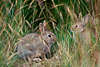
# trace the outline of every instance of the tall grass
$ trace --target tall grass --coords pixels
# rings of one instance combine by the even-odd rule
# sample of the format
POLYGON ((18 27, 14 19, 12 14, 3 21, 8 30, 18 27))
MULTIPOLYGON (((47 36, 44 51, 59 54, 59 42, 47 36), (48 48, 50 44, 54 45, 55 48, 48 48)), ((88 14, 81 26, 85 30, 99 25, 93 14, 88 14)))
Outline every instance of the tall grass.
MULTIPOLYGON (((44 1, 43 5, 41 5, 35 0, 1 0, 0 3, 0 67, 16 67, 14 66, 23 67, 20 65, 22 65, 27 62, 22 60, 17 57, 14 51, 15 45, 16 47, 16 42, 22 37, 28 34, 29 33, 35 32, 39 32, 38 29, 38 24, 44 20, 45 20, 49 23, 48 28, 54 32, 57 38, 57 44, 54 45, 55 47, 51 49, 56 51, 54 51, 54 56, 51 58, 47 60, 40 63, 33 63, 33 67, 38 67, 39 65, 45 67, 80 67, 80 62, 81 56, 86 56, 81 54, 82 50, 81 49, 78 45, 83 43, 79 41, 76 42, 75 38, 72 36, 76 36, 75 35, 71 30, 71 26, 75 23, 76 23, 76 16, 79 16, 79 14, 83 14, 81 15, 83 16, 89 13, 92 13, 93 11, 89 2, 87 1, 89 0, 48 0, 44 1), (54 48, 58 46, 58 49, 54 48)), ((99 47, 100 42, 99 41, 100 39, 98 39, 98 42, 96 42, 96 39, 94 35, 92 35, 92 41, 93 45, 96 45, 98 49, 100 46, 99 47)), ((96 37, 100 37, 100 33, 99 28, 100 30, 99 23, 95 26, 98 36, 96 37)), ((82 61, 83 65, 82 67, 88 67, 90 66, 85 66, 85 64, 89 64, 89 62, 85 62, 84 60, 82 61)), ((95 0, 92 1, 92 2, 94 6, 95 0)), ((89 48, 90 51, 93 48, 89 48)), ((88 59, 88 57, 83 58, 86 59, 88 59)), ((89 56, 91 56, 90 54, 89 56)), ((93 64, 92 62, 91 64, 93 64)))

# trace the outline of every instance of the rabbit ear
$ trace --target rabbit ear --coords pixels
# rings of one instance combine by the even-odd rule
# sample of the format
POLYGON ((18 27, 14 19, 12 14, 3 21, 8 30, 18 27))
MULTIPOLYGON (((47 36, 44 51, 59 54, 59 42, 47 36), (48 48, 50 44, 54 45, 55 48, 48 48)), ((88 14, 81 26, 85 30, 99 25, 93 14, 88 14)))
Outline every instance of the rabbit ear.
POLYGON ((44 19, 43 26, 46 27, 47 25, 47 24, 45 20, 44 19))
POLYGON ((41 23, 40 22, 39 27, 40 33, 43 29, 43 23, 41 23))
POLYGON ((44 22, 39 24, 39 28, 40 32, 45 32, 46 30, 46 28, 47 24, 45 20, 44 21, 44 22))
POLYGON ((90 19, 90 15, 88 13, 87 15, 83 17, 82 22, 82 23, 87 24, 88 23, 90 19))

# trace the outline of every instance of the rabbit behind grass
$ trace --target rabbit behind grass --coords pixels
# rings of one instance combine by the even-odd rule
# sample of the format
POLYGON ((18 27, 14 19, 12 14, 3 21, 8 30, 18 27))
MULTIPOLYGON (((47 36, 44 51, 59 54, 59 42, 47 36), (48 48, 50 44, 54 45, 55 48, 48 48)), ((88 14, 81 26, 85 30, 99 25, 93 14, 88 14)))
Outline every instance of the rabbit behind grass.
POLYGON ((31 33, 23 37, 17 44, 17 52, 20 57, 24 59, 27 59, 32 61, 39 62, 45 59, 46 57, 44 56, 48 53, 50 53, 50 49, 52 45, 56 42, 56 36, 54 35, 55 34, 50 31, 48 31, 46 27, 47 24, 44 20, 44 23, 40 23, 39 25, 39 29, 41 33, 42 34, 32 33, 31 33))
POLYGON ((84 16, 81 20, 76 23, 77 24, 72 25, 72 31, 74 31, 76 36, 75 35, 76 41, 77 44, 78 42, 79 51, 81 55, 80 58, 80 65, 83 67, 83 66, 87 67, 91 67, 92 64, 90 64, 94 62, 91 62, 89 50, 93 47, 92 43, 91 38, 92 33, 94 33, 94 29, 92 29, 88 27, 87 26, 89 22, 92 24, 91 22, 92 18, 93 17, 88 14, 86 16, 84 16))
POLYGON ((86 44, 90 44, 91 40, 90 41, 91 37, 90 38, 91 32, 90 34, 91 30, 87 27, 88 23, 88 21, 89 23, 92 17, 88 14, 87 15, 82 18, 82 19, 78 21, 73 25, 72 26, 71 30, 72 28, 72 32, 73 30, 78 37, 79 35, 80 40, 85 41, 82 43, 86 44))

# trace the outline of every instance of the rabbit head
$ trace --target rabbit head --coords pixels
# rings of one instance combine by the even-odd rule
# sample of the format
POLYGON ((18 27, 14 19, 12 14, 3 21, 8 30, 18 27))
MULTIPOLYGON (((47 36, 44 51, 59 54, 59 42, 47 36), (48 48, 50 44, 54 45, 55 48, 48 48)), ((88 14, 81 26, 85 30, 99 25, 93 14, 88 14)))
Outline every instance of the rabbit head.
POLYGON ((55 34, 50 31, 48 31, 46 25, 47 27, 47 24, 45 20, 44 22, 39 24, 39 29, 41 33, 41 35, 40 35, 43 41, 50 47, 52 47, 50 46, 56 42, 56 36, 54 35, 55 34))
POLYGON ((85 28, 89 21, 91 17, 88 13, 87 15, 82 18, 81 20, 76 22, 76 24, 72 25, 72 28, 71 29, 76 32, 80 32, 84 31, 85 28))

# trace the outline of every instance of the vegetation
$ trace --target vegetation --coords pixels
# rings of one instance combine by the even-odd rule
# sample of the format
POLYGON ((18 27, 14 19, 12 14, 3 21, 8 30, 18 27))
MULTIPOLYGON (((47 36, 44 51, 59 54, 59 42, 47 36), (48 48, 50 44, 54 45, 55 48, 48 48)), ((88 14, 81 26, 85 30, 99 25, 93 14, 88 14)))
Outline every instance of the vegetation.
POLYGON ((75 17, 79 17, 81 13, 82 17, 89 13, 93 15, 95 14, 95 8, 94 10, 95 0, 56 0, 0 0, 0 67, 16 67, 14 66, 23 67, 21 66, 28 62, 26 62, 20 59, 19 59, 14 50, 16 46, 17 41, 22 37, 28 34, 29 33, 35 32, 39 32, 38 27, 39 23, 43 22, 45 19, 48 23, 48 28, 53 31, 56 35, 57 39, 57 44, 54 45, 55 47, 52 47, 51 50, 54 54, 55 55, 51 58, 47 60, 40 63, 34 63, 33 61, 33 67, 38 67, 39 65, 45 67, 80 67, 80 63, 82 67, 92 67, 87 65, 89 64, 93 66, 94 64, 95 66, 95 61, 91 58, 92 54, 97 48, 99 52, 100 45, 99 47, 100 41, 100 37, 99 39, 100 33, 99 28, 100 30, 99 23, 97 23, 94 27, 90 22, 87 27, 91 29, 95 29, 97 36, 91 33, 91 44, 94 45, 87 50, 83 49, 81 49, 81 46, 78 46, 84 44, 79 39, 77 40, 78 37, 76 36, 75 38, 75 35, 73 31, 71 30, 71 26, 76 23, 77 18, 75 17), (85 51, 88 53, 89 57, 85 57, 83 56, 87 56, 81 53, 85 51), (84 60, 79 60, 83 57, 84 57, 84 60), (85 60, 89 58, 90 56, 91 60, 85 60), (58 49, 54 48, 57 47, 58 45, 58 49), (53 50, 55 51, 52 51, 53 50))

